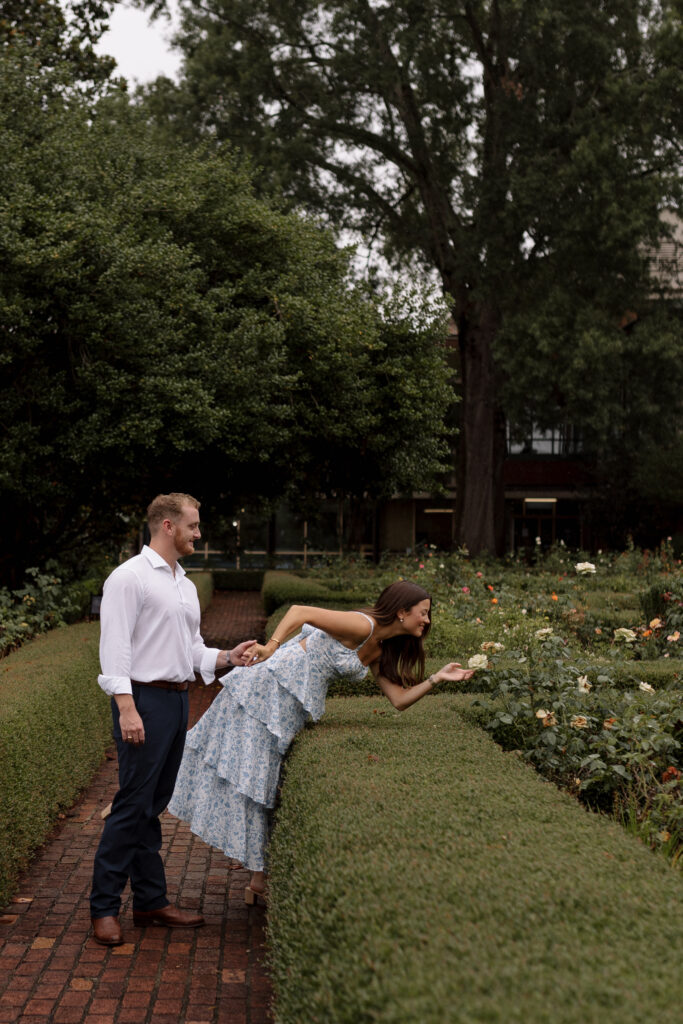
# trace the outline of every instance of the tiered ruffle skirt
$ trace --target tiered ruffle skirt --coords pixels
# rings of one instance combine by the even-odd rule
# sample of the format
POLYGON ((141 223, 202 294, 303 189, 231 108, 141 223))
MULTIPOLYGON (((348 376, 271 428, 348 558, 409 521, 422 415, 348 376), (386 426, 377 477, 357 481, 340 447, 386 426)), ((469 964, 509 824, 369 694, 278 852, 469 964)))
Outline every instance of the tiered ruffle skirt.
POLYGON ((322 715, 327 685, 321 665, 317 667, 295 638, 282 647, 266 663, 248 668, 236 668, 224 678, 224 688, 187 736, 185 750, 169 811, 189 824, 193 833, 252 871, 265 870, 270 814, 275 802, 282 758, 294 737, 304 724, 309 714, 316 720, 322 715))

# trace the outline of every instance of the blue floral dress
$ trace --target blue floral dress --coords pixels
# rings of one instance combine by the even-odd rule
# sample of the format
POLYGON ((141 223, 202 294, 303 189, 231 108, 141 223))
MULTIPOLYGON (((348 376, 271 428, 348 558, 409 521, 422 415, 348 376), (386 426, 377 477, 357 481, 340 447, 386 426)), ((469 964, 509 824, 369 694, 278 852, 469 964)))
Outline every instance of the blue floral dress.
POLYGON ((334 679, 343 677, 361 681, 369 671, 356 653, 372 634, 374 623, 366 616, 372 628, 365 642, 352 650, 322 631, 306 624, 299 635, 281 646, 267 661, 251 667, 235 668, 223 678, 224 688, 189 734, 169 811, 189 824, 193 833, 253 871, 264 870, 270 810, 274 806, 282 759, 297 732, 302 728, 309 714, 315 722, 323 715, 328 684, 334 679), (298 642, 306 637, 306 651, 298 642))

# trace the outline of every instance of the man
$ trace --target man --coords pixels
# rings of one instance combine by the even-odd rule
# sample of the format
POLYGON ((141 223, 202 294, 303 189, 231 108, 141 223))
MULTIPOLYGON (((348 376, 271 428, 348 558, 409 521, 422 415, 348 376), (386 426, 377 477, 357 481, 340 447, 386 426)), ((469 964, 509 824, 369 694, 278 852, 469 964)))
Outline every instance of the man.
POLYGON ((216 670, 244 663, 244 652, 254 641, 246 641, 229 652, 205 647, 199 632, 200 610, 196 589, 177 560, 194 552, 194 542, 199 539, 199 503, 187 494, 175 493, 157 496, 147 510, 151 540, 140 553, 115 569, 105 583, 101 606, 100 685, 112 698, 114 733, 119 759, 119 789, 112 804, 95 858, 91 902, 91 917, 95 941, 111 947, 124 942, 118 918, 123 887, 131 879, 134 924, 192 928, 203 925, 203 917, 175 908, 167 899, 165 874, 160 854, 161 832, 159 817, 171 798, 183 752, 188 716, 188 685, 197 670, 207 684, 213 681, 216 670))

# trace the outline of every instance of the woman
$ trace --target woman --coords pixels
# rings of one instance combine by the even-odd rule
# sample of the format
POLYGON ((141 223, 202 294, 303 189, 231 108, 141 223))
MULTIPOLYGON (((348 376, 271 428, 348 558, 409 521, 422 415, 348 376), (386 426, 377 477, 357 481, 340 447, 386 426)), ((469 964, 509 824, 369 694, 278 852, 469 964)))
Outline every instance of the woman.
POLYGON ((253 871, 245 899, 250 903, 265 892, 265 857, 268 835, 269 810, 274 806, 281 763, 285 752, 309 715, 316 721, 322 716, 328 684, 338 676, 362 681, 370 668, 383 694, 399 711, 411 706, 443 680, 467 680, 474 673, 451 662, 425 680, 423 641, 430 628, 431 598, 423 588, 409 581, 399 581, 385 588, 374 606, 364 611, 340 611, 292 605, 265 645, 255 644, 245 652, 249 662, 223 678, 224 689, 188 735, 184 755, 169 811, 190 824, 192 832, 253 871))

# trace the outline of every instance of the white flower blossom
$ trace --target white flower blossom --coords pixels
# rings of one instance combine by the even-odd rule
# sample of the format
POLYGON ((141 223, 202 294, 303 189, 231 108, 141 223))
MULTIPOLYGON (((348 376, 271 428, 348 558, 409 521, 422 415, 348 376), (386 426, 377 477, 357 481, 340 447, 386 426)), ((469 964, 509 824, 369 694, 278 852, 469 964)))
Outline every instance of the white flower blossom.
POLYGON ((546 627, 535 631, 534 636, 539 639, 545 638, 553 633, 553 627, 546 627))
POLYGON ((614 636, 615 640, 623 640, 624 643, 634 643, 637 639, 637 635, 633 630, 623 627, 614 630, 614 636))
POLYGON ((639 690, 649 693, 655 693, 654 687, 648 683, 644 681, 639 681, 639 690))
POLYGON ((577 682, 578 691, 581 693, 588 693, 592 689, 592 685, 589 681, 587 675, 583 675, 578 677, 577 682))
POLYGON ((587 574, 593 574, 596 572, 596 568, 594 564, 589 562, 580 562, 575 565, 575 569, 578 574, 586 575, 587 574))
POLYGON ((488 668, 488 660, 485 654, 477 654, 470 657, 468 661, 468 668, 473 669, 483 669, 488 668))

